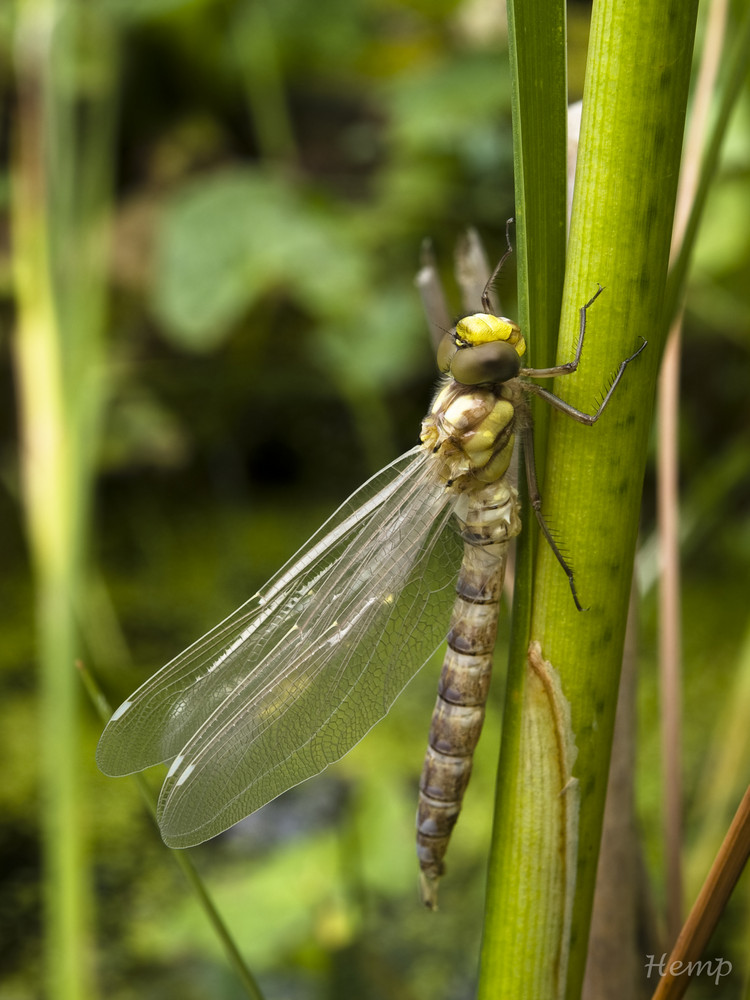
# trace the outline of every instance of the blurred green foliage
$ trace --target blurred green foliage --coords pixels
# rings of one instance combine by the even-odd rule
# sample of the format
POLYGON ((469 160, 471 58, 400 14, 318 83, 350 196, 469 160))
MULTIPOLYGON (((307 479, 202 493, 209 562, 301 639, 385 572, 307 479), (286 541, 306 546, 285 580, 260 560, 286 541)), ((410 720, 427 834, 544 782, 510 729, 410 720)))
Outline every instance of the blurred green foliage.
MULTIPOLYGON (((501 26, 476 30, 467 5, 251 3, 129 3, 110 2, 121 76, 111 268, 108 381, 111 398, 103 440, 94 549, 100 571, 83 618, 88 661, 115 702, 179 649, 255 590, 299 545, 353 486, 415 441, 436 372, 413 279, 424 235, 435 238, 447 274, 456 238, 468 224, 480 222, 488 242, 500 245, 512 205, 507 72, 501 26)), ((481 923, 482 861, 489 835, 488 802, 499 735, 499 685, 464 822, 465 845, 453 861, 452 915, 437 925, 418 906, 412 815, 435 683, 434 669, 417 679, 390 719, 329 775, 286 796, 230 836, 195 853, 240 948, 272 996, 456 996, 469 989, 475 973, 481 923), (435 937, 448 961, 434 963, 435 937)), ((237 988, 209 927, 127 784, 99 776, 92 760, 99 725, 94 716, 81 736, 96 882, 97 975, 102 993, 115 996, 237 996, 237 988)), ((2 907, 2 997, 32 994, 40 961, 30 586, 19 531, 9 358, 4 354, 3 548, 6 554, 2 742, 14 778, 2 788, 3 844, 7 868, 2 907)), ((72 86, 96 85, 77 65, 66 74, 72 86)), ((5 79, 4 101, 10 107, 12 80, 5 79)))
MULTIPOLYGON (((111 394, 102 452, 93 548, 101 579, 83 616, 89 660, 114 702, 252 593, 364 477, 414 443, 436 374, 413 280, 423 236, 434 237, 449 288, 452 246, 467 224, 478 224, 493 257, 503 245, 505 219, 513 212, 507 58, 498 8, 482 2, 302 0, 108 0, 121 71, 111 265, 108 380, 111 394)), ((437 671, 425 669, 383 724, 327 775, 288 794, 230 833, 194 852, 237 941, 271 997, 458 998, 473 995, 502 691, 499 672, 465 810, 457 829, 437 918, 418 907, 412 816, 437 671)), ((750 384, 748 325, 750 101, 744 93, 699 244, 687 309, 682 427, 685 547, 686 753, 692 838, 700 835, 702 763, 723 738, 715 728, 747 625, 750 384)), ((96 967, 101 993, 110 997, 235 997, 240 994, 206 925, 127 783, 103 778, 92 762, 99 724, 92 711, 83 741, 96 886, 96 967)), ((0 842, 4 859, 0 908, 0 998, 35 996, 39 947, 39 911, 31 586, 20 526, 13 388, 6 334, 12 320, 7 242, 0 261, 0 427, 0 515, 2 646, 0 657, 0 751, 7 775, 0 788, 0 842)), ((646 559, 639 799, 652 869, 659 872, 653 580, 657 571, 646 559)), ((4 152, 9 149, 13 77, 1 71, 4 152)), ((12 24, 7 6, 0 13, 0 51, 9 53, 12 24)), ((0 179, 3 233, 7 231, 6 167, 0 179)), ((512 300, 512 279, 504 273, 498 291, 512 300)), ((647 499, 643 535, 648 540, 654 519, 647 499)), ((586 16, 572 8, 573 30, 586 16)))

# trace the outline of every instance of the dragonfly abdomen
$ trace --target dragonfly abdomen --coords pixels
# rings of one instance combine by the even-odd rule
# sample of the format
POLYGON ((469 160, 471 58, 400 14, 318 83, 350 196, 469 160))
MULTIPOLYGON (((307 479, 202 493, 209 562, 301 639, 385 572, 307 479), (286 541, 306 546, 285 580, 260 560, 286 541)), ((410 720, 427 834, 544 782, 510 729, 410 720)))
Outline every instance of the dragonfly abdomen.
POLYGON ((420 785, 417 825, 417 849, 422 875, 422 897, 426 905, 434 909, 438 881, 444 870, 443 860, 471 773, 473 756, 483 724, 497 630, 498 608, 503 582, 508 540, 520 530, 515 492, 502 483, 481 490, 483 503, 478 502, 464 522, 464 556, 456 588, 456 596, 420 785))

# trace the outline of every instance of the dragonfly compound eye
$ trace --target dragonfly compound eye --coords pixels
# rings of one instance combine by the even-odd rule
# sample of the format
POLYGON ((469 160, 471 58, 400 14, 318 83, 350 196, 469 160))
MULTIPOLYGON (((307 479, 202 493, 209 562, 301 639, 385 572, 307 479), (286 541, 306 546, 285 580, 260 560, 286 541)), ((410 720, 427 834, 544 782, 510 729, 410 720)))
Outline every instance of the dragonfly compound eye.
POLYGON ((498 341, 458 349, 450 362, 450 373, 456 381, 465 385, 477 385, 489 383, 503 383, 517 376, 521 366, 521 361, 515 347, 505 341, 498 341))
POLYGON ((438 368, 442 373, 446 373, 450 372, 452 360, 455 356, 457 349, 454 332, 450 331, 444 335, 439 344, 437 355, 437 362, 438 368))

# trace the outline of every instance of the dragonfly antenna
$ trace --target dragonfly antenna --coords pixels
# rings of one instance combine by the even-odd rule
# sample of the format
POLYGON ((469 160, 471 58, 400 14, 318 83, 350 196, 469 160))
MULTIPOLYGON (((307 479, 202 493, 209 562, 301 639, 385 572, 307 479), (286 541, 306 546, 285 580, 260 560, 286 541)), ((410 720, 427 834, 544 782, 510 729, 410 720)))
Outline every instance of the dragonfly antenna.
POLYGON ((507 249, 496 266, 484 288, 481 299, 484 312, 488 314, 492 314, 492 309, 489 297, 489 294, 493 284, 508 257, 512 254, 513 250, 510 239, 510 227, 515 221, 513 216, 506 221, 506 239, 507 249))

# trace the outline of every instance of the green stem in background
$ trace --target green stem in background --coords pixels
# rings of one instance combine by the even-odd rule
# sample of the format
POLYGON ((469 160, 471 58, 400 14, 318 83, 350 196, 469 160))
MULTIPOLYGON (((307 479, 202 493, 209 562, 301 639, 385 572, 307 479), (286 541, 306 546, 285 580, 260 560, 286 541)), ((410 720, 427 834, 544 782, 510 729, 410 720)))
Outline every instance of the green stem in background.
POLYGON ((243 80, 246 97, 260 153, 265 160, 295 166, 299 160, 291 117, 289 111, 272 16, 265 2, 245 0, 238 8, 227 30, 233 42, 238 66, 243 80))
POLYGON ((669 275, 663 311, 663 321, 665 329, 669 328, 677 313, 683 296, 690 260, 697 235, 699 224, 704 212, 709 191, 716 172, 722 145, 728 126, 730 118, 747 79, 748 66, 750 62, 750 8, 746 8, 739 30, 730 41, 725 73, 722 74, 715 114, 709 127, 698 183, 680 248, 669 275))
MULTIPOLYGON (((555 391, 576 407, 592 412, 621 360, 638 348, 642 334, 651 340, 648 348, 630 368, 602 420, 593 428, 582 427, 560 413, 551 414, 543 495, 545 515, 573 563, 584 612, 575 609, 566 577, 548 546, 538 546, 530 629, 549 676, 559 678, 561 696, 570 704, 570 725, 579 757, 573 771, 580 789, 580 815, 577 831, 559 800, 548 799, 547 808, 558 813, 558 824, 543 829, 532 817, 544 815, 545 785, 534 778, 539 744, 524 734, 523 708, 533 665, 518 642, 514 647, 505 717, 487 901, 481 997, 579 997, 583 976, 642 485, 656 373, 666 330, 660 325, 698 2, 669 5, 659 0, 599 0, 593 11, 579 155, 557 361, 572 359, 579 327, 579 310, 601 284, 607 288, 589 312, 587 341, 578 373, 555 381, 555 391), (574 876, 565 866, 571 847, 578 853, 574 876), (559 836, 557 854, 549 850, 553 837, 559 836)), ((519 76, 518 88, 537 82, 519 76)))
MULTIPOLYGON (((213 901, 188 851, 184 850, 169 851, 190 886, 223 948, 229 963, 234 970, 247 996, 252 1000, 264 1000, 264 996, 258 984, 243 959, 237 946, 213 901)), ((87 693, 103 723, 108 721, 112 713, 112 708, 92 675, 83 664, 79 664, 80 675, 87 693)), ((142 799, 152 819, 156 825, 156 805, 153 794, 143 773, 135 773, 132 777, 137 786, 142 799)))
POLYGON ((101 121, 112 122, 112 55, 106 23, 76 3, 60 5, 48 0, 18 0, 15 48, 19 94, 12 199, 15 277, 18 307, 15 349, 22 442, 21 458, 26 522, 35 575, 39 661, 41 827, 44 867, 44 920, 46 995, 67 1000, 86 996, 91 990, 87 855, 80 811, 78 693, 73 667, 79 643, 74 611, 81 591, 92 493, 94 455, 100 426, 103 392, 99 381, 106 255, 102 249, 109 198, 111 128, 101 129, 101 121))

